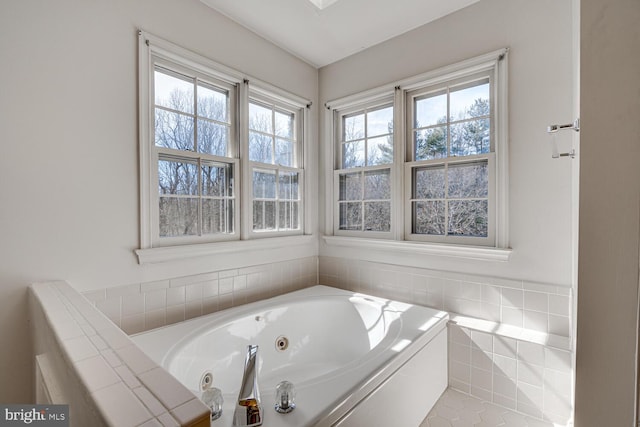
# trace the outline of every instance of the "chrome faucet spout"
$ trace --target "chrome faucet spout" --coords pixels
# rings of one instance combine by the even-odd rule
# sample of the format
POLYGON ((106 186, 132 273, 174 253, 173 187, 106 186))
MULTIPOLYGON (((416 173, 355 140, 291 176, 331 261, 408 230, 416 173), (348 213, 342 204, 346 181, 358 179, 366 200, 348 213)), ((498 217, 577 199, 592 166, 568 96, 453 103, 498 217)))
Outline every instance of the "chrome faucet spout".
POLYGON ((257 377, 257 367, 258 345, 248 345, 245 361, 243 377, 234 415, 233 426, 240 427, 246 427, 261 426, 263 421, 263 412, 260 400, 257 377))

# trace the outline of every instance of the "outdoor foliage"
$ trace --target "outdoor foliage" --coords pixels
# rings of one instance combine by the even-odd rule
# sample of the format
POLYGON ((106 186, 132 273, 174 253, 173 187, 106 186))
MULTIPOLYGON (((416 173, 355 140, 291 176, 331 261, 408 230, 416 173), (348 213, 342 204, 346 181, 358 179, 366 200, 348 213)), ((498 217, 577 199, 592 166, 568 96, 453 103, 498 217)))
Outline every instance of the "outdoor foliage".
MULTIPOLYGON (((449 162, 445 164, 427 167, 415 168, 414 173, 415 187, 413 197, 413 233, 420 234, 483 237, 488 236, 488 164, 486 160, 456 164, 449 162)), ((490 105, 488 99, 477 98, 468 108, 449 120, 445 116, 438 118, 436 124, 428 128, 415 131, 415 160, 461 157, 487 153, 490 151, 490 105)), ((417 122, 416 127, 421 127, 417 122)))
MULTIPOLYGON (((234 229, 234 181, 232 164, 206 156, 229 157, 231 141, 231 124, 228 93, 212 87, 156 70, 155 146, 180 151, 173 153, 161 153, 158 163, 159 225, 160 237, 223 233, 231 233, 234 229)), ((299 229, 299 196, 298 191, 299 173, 272 169, 256 170, 253 174, 253 230, 299 229)), ((296 167, 294 158, 295 114, 255 102, 249 102, 249 159, 254 162, 292 167, 296 167)))
MULTIPOLYGON (((486 237, 488 233, 488 163, 486 159, 455 163, 451 159, 490 153, 490 105, 488 97, 479 96, 461 107, 447 109, 447 95, 437 95, 440 97, 425 98, 426 112, 417 113, 414 133, 415 161, 444 159, 442 163, 414 168, 413 178, 412 227, 415 234, 486 237), (451 110, 452 116, 434 116, 432 112, 444 101, 444 112, 451 110), (419 117, 425 118, 425 126, 418 122, 419 117)), ((374 129, 368 125, 373 110, 344 117, 342 123, 342 169, 353 169, 353 172, 339 173, 339 226, 340 230, 365 231, 391 231, 391 168, 377 169, 378 165, 393 164, 393 110, 387 111, 387 122, 379 121, 374 129)), ((488 90, 488 83, 468 90, 488 90)))

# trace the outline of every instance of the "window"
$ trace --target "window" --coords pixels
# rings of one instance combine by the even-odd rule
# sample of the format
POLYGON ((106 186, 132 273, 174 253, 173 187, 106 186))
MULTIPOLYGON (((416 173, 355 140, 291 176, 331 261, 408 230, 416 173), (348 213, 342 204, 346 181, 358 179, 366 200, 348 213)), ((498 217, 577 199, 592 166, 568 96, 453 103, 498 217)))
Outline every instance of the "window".
POLYGON ((405 234, 411 239, 426 241, 477 244, 493 244, 493 208, 494 191, 490 185, 493 180, 495 142, 492 137, 492 80, 490 71, 479 75, 415 90, 407 93, 407 135, 409 159, 405 167, 407 179, 411 186, 405 234))
POLYGON ((232 148, 237 139, 233 127, 232 102, 234 98, 234 87, 212 79, 204 79, 196 75, 181 74, 157 63, 153 71, 154 117, 154 137, 153 156, 157 161, 157 199, 153 206, 154 216, 157 220, 157 240, 193 242, 194 238, 210 236, 212 240, 234 237, 235 231, 237 204, 234 192, 234 180, 237 170, 232 148))
POLYGON ((333 156, 334 160, 332 204, 334 208, 331 228, 335 236, 382 238, 392 240, 443 243, 460 247, 471 246, 507 247, 506 189, 507 169, 506 122, 506 50, 502 50, 390 85, 328 103, 334 133, 333 156))
POLYGON ((249 102, 249 157, 251 168, 253 190, 251 204, 253 212, 252 231, 256 236, 269 232, 301 233, 301 194, 303 170, 299 166, 301 162, 301 147, 299 136, 302 132, 300 122, 301 110, 270 100, 252 97, 249 102))
POLYGON ((195 244, 304 234, 304 124, 309 102, 262 82, 251 83, 242 74, 148 34, 141 33, 139 78, 140 82, 141 250, 165 247, 185 247, 195 244))
POLYGON ((392 103, 383 103, 340 114, 337 132, 338 150, 339 155, 337 160, 338 168, 335 172, 336 193, 338 197, 335 214, 338 231, 352 235, 365 234, 370 235, 377 234, 383 236, 391 232, 391 167, 394 161, 393 138, 393 121, 394 111, 392 103))

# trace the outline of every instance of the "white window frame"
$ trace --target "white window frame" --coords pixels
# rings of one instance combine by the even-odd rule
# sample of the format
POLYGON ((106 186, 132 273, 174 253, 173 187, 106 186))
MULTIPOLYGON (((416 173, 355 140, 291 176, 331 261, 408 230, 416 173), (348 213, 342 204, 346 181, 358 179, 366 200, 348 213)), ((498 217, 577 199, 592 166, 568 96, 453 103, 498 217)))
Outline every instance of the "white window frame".
POLYGON ((306 245, 312 242, 312 231, 307 210, 308 184, 303 180, 299 183, 301 198, 299 215, 300 229, 293 233, 274 233, 257 236, 251 234, 251 204, 247 205, 247 196, 251 196, 251 180, 246 179, 247 172, 250 168, 247 149, 248 139, 248 107, 249 93, 291 106, 299 110, 300 142, 297 170, 304 170, 309 161, 304 146, 309 142, 308 125, 310 101, 232 69, 146 32, 140 30, 138 34, 139 131, 140 189, 140 249, 135 250, 140 264, 164 262, 222 253, 244 252, 248 250, 265 250, 286 246, 306 245), (156 64, 186 75, 196 74, 209 82, 235 89, 234 106, 236 138, 231 134, 230 144, 240 141, 230 148, 229 157, 222 157, 186 152, 186 158, 199 158, 232 164, 234 171, 234 195, 236 200, 233 235, 210 235, 205 239, 188 237, 164 238, 160 242, 158 223, 158 156, 164 149, 155 147, 154 136, 154 89, 153 74, 156 64), (274 237, 270 239, 248 240, 256 237, 274 237))
MULTIPOLYGON (((325 177, 325 185, 328 190, 325 218, 325 242, 329 245, 345 246, 354 248, 387 249, 396 251, 495 261, 507 261, 512 253, 509 247, 508 188, 508 95, 507 91, 508 49, 505 48, 390 84, 326 103, 325 124, 325 133, 333 139, 330 144, 326 144, 325 153, 326 164, 331 166, 325 177), (410 160, 411 153, 406 143, 407 116, 411 113, 406 110, 408 94, 419 89, 441 85, 454 81, 468 79, 481 73, 491 73, 493 77, 491 88, 492 114, 493 151, 488 157, 495 171, 489 178, 493 194, 491 217, 494 234, 479 244, 477 239, 455 239, 445 242, 426 241, 410 234, 410 216, 411 178, 409 170, 414 166, 410 160), (352 106, 375 101, 387 96, 395 90, 394 113, 394 153, 395 159, 393 176, 397 178, 394 187, 396 205, 391 209, 401 221, 396 221, 394 238, 388 241, 372 238, 357 238, 336 233, 335 207, 337 198, 334 177, 336 166, 336 128, 338 117, 337 113, 352 106)), ((471 159, 461 157, 459 161, 467 161, 471 159)))
MULTIPOLYGON (((427 81, 423 87, 406 92, 406 140, 407 160, 404 165, 404 172, 406 185, 404 191, 405 216, 404 223, 406 239, 425 242, 456 244, 463 245, 496 246, 496 215, 495 211, 497 187, 496 182, 496 168, 495 159, 497 146, 494 125, 498 123, 495 112, 497 108, 496 98, 494 69, 489 69, 478 73, 430 85, 427 81), (488 235, 484 237, 477 237, 421 234, 413 233, 413 211, 412 207, 413 195, 413 175, 415 170, 425 167, 442 166, 446 172, 450 166, 472 163, 485 160, 488 165, 488 235), (414 160, 415 151, 412 125, 414 117, 415 100, 429 94, 443 92, 449 94, 450 88, 488 79, 490 86, 490 135, 491 146, 488 153, 457 157, 453 156, 426 160, 414 160)), ((448 131, 447 138, 449 146, 451 136, 448 131)), ((447 128, 451 120, 447 119, 447 128)), ((445 171, 445 181, 447 175, 445 171)))
MULTIPOLYGON (((234 193, 232 198, 234 206, 233 211, 233 232, 228 233, 204 234, 200 233, 195 235, 167 237, 160 237, 159 210, 159 200, 161 196, 158 191, 152 191, 150 195, 151 202, 150 211, 151 243, 152 247, 161 247, 210 242, 237 240, 241 237, 238 229, 240 225, 240 200, 238 196, 239 173, 238 145, 237 120, 237 95, 236 86, 213 76, 185 68, 183 65, 168 61, 160 56, 152 55, 151 59, 153 71, 159 68, 175 74, 180 74, 229 92, 230 132, 227 150, 227 156, 223 157, 194 151, 180 150, 155 146, 153 125, 150 130, 149 151, 151 166, 150 174, 152 183, 158 183, 158 163, 161 158, 178 161, 182 159, 198 163, 198 175, 200 175, 200 165, 210 162, 230 165, 234 182, 234 193)), ((155 101, 150 101, 151 115, 155 113, 155 101)), ((192 114, 194 118, 194 130, 196 127, 197 114, 195 110, 192 114)), ((151 87, 154 86, 153 73, 151 77, 151 87)), ((206 198, 200 195, 199 200, 206 198)))
MULTIPOLYGON (((373 165, 349 168, 343 168, 342 150, 343 118, 359 113, 374 110, 388 106, 394 107, 394 116, 395 110, 393 92, 385 96, 368 102, 344 107, 339 110, 334 108, 335 125, 334 134, 335 154, 333 176, 333 192, 334 196, 333 203, 334 208, 333 215, 333 235, 387 239, 392 239, 395 235, 394 227, 396 222, 394 208, 394 188, 396 180, 394 173, 394 165, 397 155, 394 147, 394 160, 390 164, 373 165), (354 173, 358 173, 364 176, 367 172, 385 170, 390 170, 390 179, 391 193, 390 202, 391 206, 390 213, 390 231, 347 230, 340 229, 340 175, 354 173)), ((394 125, 392 136, 395 142, 397 132, 394 125)), ((358 201, 363 204, 362 220, 364 224, 364 199, 358 201)), ((365 159, 367 149, 365 144, 365 159)), ((365 129, 366 127, 366 113, 365 115, 365 129)), ((362 186, 366 185, 363 179, 362 186)), ((365 139, 370 139, 367 135, 365 139)))
POLYGON ((253 101, 273 109, 294 114, 295 118, 293 166, 253 161, 249 160, 248 114, 247 118, 247 125, 242 127, 247 129, 247 135, 242 141, 243 145, 241 150, 246 164, 244 177, 245 189, 243 196, 243 204, 247 207, 243 212, 244 223, 248 224, 245 234, 250 238, 262 238, 278 236, 288 236, 303 235, 305 227, 304 203, 305 197, 304 143, 307 106, 293 104, 289 101, 284 101, 275 94, 266 90, 256 90, 249 88, 249 102, 253 101), (292 172, 298 174, 298 229, 253 230, 253 174, 254 170, 274 171, 276 175, 276 198, 272 200, 276 201, 276 224, 278 220, 278 214, 279 210, 278 203, 279 176, 281 172, 292 172))

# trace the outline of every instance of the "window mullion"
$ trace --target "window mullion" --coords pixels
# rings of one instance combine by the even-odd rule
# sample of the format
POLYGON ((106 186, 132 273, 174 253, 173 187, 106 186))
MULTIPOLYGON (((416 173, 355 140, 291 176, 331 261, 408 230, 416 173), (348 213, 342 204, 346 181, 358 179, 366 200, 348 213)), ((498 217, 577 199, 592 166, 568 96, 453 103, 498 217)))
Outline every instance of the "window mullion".
POLYGON ((193 78, 194 88, 193 111, 193 118, 194 122, 193 131, 193 145, 194 143, 193 150, 194 152, 198 152, 198 119, 199 121, 198 112, 198 105, 197 101, 198 97, 198 78, 193 78))
MULTIPOLYGON (((274 221, 275 230, 278 231, 280 230, 279 217, 279 201, 280 171, 277 167, 275 175, 275 190, 274 199, 275 197, 274 206, 274 210, 275 214, 274 221)), ((275 142, 275 126, 274 129, 274 144, 275 142)), ((274 122, 275 125, 275 119, 274 122)), ((274 154, 275 157, 275 151, 274 154)))
MULTIPOLYGON (((363 232, 365 229, 364 225, 365 223, 365 172, 366 168, 363 168, 361 172, 361 222, 360 227, 363 232)), ((366 125, 366 113, 365 115, 365 127, 366 125)), ((365 151, 366 149, 366 141, 365 143, 365 151)), ((365 135, 366 133, 366 126, 365 128, 365 135)), ((365 157, 366 159, 366 154, 365 157)))
POLYGON ((364 146, 364 165, 365 167, 369 165, 368 158, 368 137, 369 139, 368 130, 368 109, 365 109, 363 115, 364 113, 364 140, 363 138, 364 146))
POLYGON ((444 165, 444 179, 445 183, 444 196, 445 220, 444 229, 444 236, 448 236, 449 211, 449 176, 448 172, 449 164, 447 161, 444 165))
POLYGON ((241 178, 240 195, 239 201, 241 217, 240 226, 240 235, 241 240, 247 240, 252 229, 253 217, 253 204, 252 200, 253 192, 252 168, 249 157, 249 83, 246 79, 245 82, 238 85, 238 119, 237 121, 239 129, 240 149, 239 155, 240 159, 240 174, 241 178))
POLYGON ((449 176, 448 171, 449 165, 448 160, 451 156, 451 103, 450 101, 451 93, 449 85, 446 89, 447 99, 447 115, 446 119, 447 133, 447 158, 444 165, 444 177, 445 183, 444 196, 444 214, 445 212, 444 221, 445 219, 444 228, 444 236, 448 236, 449 210, 449 176))
POLYGON ((392 139, 393 143, 393 160, 391 174, 392 179, 391 186, 391 230, 396 240, 404 240, 405 236, 403 225, 404 211, 406 208, 404 202, 404 185, 410 185, 410 182, 406 182, 404 179, 403 163, 406 158, 406 144, 402 136, 405 135, 405 114, 407 113, 405 96, 407 94, 397 85, 394 94, 394 101, 393 106, 394 110, 392 139))
POLYGON ((272 139, 272 164, 276 164, 276 146, 277 148, 276 139, 275 114, 275 107, 270 105, 271 109, 271 122, 272 135, 270 135, 272 139))
POLYGON ((203 206, 203 193, 202 170, 202 159, 198 158, 197 163, 197 167, 196 174, 197 172, 198 193, 198 236, 202 236, 204 227, 203 206))
POLYGON ((446 91, 447 97, 447 115, 446 119, 447 135, 447 157, 451 157, 451 115, 450 108, 451 110, 450 93, 450 87, 447 87, 446 91))

